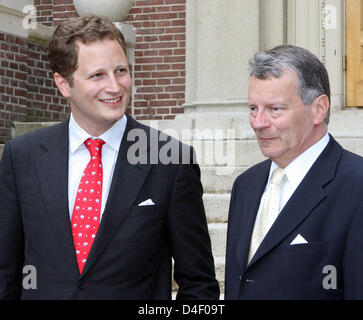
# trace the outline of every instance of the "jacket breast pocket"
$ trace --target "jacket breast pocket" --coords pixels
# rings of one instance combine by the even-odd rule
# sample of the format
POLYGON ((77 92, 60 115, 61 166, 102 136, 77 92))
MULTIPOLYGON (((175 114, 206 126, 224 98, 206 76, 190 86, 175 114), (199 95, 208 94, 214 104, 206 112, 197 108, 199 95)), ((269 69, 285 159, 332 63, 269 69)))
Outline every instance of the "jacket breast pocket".
POLYGON ((303 244, 287 245, 283 246, 281 251, 281 255, 284 256, 289 256, 310 255, 322 255, 327 253, 327 243, 323 242, 313 242, 311 243, 303 244))
POLYGON ((324 294, 324 289, 322 284, 323 276, 322 272, 325 265, 329 264, 328 243, 320 242, 313 242, 305 244, 287 245, 280 248, 281 249, 278 263, 279 267, 279 281, 282 291, 287 299, 310 299, 320 294, 324 294))
POLYGON ((130 215, 130 217, 141 218, 156 217, 162 217, 163 215, 164 206, 161 203, 157 205, 137 206, 137 205, 132 208, 130 215))

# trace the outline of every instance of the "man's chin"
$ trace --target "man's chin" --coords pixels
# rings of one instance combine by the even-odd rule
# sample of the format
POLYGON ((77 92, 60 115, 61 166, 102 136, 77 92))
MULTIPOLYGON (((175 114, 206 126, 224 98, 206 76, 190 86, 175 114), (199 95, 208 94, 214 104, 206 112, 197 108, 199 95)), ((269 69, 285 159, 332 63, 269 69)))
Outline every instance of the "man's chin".
POLYGON ((125 113, 125 110, 123 109, 118 109, 120 110, 115 110, 113 111, 109 110, 110 112, 105 113, 104 116, 104 120, 108 122, 115 122, 122 118, 125 113))
POLYGON ((276 158, 277 158, 277 156, 276 152, 273 151, 271 147, 269 148, 265 148, 260 146, 261 153, 267 158, 271 159, 272 160, 276 158))

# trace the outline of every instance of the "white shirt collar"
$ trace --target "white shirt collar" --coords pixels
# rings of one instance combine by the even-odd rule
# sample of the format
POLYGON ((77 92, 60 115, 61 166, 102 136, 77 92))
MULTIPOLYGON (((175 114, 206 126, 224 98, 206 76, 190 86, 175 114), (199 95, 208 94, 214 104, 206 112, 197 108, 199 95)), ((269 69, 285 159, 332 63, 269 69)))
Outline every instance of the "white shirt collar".
POLYGON ((119 150, 120 145, 126 126, 127 122, 127 118, 125 113, 122 118, 117 121, 112 127, 98 137, 92 137, 77 124, 71 112, 69 124, 69 140, 70 152, 73 153, 82 145, 86 139, 91 138, 99 138, 103 140, 109 146, 115 151, 119 150))
MULTIPOLYGON (((324 137, 317 142, 306 150, 296 158, 287 166, 285 167, 285 171, 286 177, 291 185, 296 188, 300 183, 303 179, 312 166, 319 156, 323 151, 329 142, 330 138, 327 132, 324 137)), ((270 182, 271 176, 275 168, 279 166, 274 162, 272 161, 269 174, 268 183, 270 182)))

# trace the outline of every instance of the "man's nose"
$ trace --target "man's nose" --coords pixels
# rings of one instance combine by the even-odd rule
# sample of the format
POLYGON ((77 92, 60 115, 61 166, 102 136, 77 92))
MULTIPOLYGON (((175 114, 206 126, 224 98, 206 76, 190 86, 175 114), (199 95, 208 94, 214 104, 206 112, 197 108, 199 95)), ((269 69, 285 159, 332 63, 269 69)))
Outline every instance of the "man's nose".
POLYGON ((265 128, 270 126, 270 121, 268 116, 264 110, 259 110, 255 116, 253 117, 251 117, 250 124, 251 122, 251 127, 255 130, 257 130, 265 128))
POLYGON ((115 75, 110 75, 112 76, 109 76, 107 85, 105 90, 108 92, 113 93, 118 93, 120 89, 120 84, 119 84, 115 75))

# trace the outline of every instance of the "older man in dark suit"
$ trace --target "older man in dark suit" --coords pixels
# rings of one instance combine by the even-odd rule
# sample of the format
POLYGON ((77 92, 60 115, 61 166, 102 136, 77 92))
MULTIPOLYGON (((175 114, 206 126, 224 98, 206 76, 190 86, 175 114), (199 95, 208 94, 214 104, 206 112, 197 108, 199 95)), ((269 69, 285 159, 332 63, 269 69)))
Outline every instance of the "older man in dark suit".
POLYGON ((345 150, 328 133, 330 94, 328 75, 324 66, 315 56, 306 50, 295 46, 283 45, 266 52, 258 53, 251 62, 251 78, 248 95, 250 112, 250 123, 255 132, 260 149, 269 159, 252 167, 237 178, 234 184, 231 197, 228 225, 226 265, 225 294, 226 299, 363 299, 363 158, 345 150))

